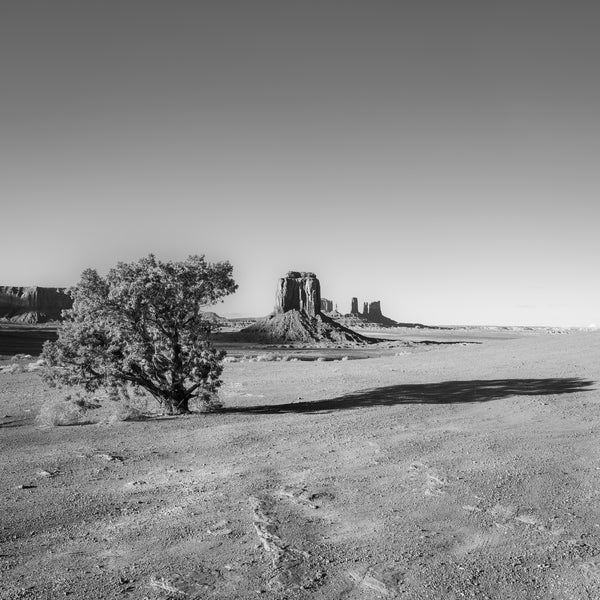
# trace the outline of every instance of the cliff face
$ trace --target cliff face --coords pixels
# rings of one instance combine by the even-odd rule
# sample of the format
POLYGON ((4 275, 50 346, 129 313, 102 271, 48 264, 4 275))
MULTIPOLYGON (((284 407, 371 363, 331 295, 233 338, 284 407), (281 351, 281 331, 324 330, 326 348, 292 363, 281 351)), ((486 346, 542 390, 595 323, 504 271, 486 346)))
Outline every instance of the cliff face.
POLYGON ((0 288, 0 317, 12 321, 31 323, 40 323, 61 319, 61 310, 71 308, 72 300, 64 288, 32 287, 19 287, 5 286, 0 288))
POLYGON ((287 273, 286 277, 280 279, 277 286, 275 313, 284 313, 295 309, 310 316, 315 316, 321 313, 321 307, 320 284, 314 273, 306 272, 296 272, 292 271, 287 273))
POLYGON ((367 318, 372 321, 377 322, 383 317, 381 309, 381 305, 380 301, 375 301, 368 303, 364 302, 364 308, 363 315, 367 318))
POLYGON ((386 326, 394 326, 399 324, 395 321, 387 317, 382 314, 381 305, 381 301, 373 301, 375 302, 364 303, 364 310, 362 316, 364 318, 368 321, 374 323, 386 326))

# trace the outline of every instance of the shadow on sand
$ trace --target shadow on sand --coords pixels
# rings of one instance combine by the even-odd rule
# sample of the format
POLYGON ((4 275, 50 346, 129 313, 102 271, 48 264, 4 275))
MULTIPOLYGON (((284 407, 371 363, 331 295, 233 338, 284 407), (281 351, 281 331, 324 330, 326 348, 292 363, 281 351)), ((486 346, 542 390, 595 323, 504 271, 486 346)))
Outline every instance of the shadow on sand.
POLYGON ((579 378, 547 378, 545 379, 512 379, 451 381, 436 383, 414 384, 387 386, 359 391, 332 399, 243 407, 225 407, 222 412, 267 414, 272 413, 307 413, 379 406, 393 406, 399 404, 442 404, 491 401, 519 395, 538 396, 565 394, 586 391, 596 382, 579 378))
POLYGON ((19 427, 33 422, 33 417, 26 417, 24 418, 19 418, 8 421, 4 421, 0 422, 0 428, 19 427))

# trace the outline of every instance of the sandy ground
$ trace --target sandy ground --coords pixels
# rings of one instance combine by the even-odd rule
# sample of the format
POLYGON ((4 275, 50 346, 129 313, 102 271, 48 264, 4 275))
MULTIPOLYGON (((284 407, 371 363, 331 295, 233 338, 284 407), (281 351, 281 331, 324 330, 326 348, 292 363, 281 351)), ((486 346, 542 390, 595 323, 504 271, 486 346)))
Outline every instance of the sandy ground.
MULTIPOLYGON (((361 360, 232 362, 225 367, 222 396, 227 410, 219 414, 114 422, 40 429, 34 418, 42 403, 58 393, 46 390, 35 373, 0 373, 1 512, 0 517, 0 599, 51 599, 284 598, 373 599, 377 598, 600 599, 600 395, 598 391, 600 334, 537 335, 486 331, 468 335, 479 344, 446 344, 409 347, 361 360)), ((446 341, 464 341, 465 332, 455 332, 456 339, 446 332, 446 341)))

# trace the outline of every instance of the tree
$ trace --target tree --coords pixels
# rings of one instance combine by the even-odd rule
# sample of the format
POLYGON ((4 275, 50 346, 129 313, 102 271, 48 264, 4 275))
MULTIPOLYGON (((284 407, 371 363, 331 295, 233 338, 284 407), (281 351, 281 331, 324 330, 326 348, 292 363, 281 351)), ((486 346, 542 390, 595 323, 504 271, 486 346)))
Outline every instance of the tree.
POLYGON ((74 300, 72 309, 65 311, 57 341, 45 343, 42 355, 47 365, 43 377, 50 383, 81 386, 89 393, 105 388, 112 395, 127 398, 131 392, 144 390, 154 397, 169 414, 189 413, 189 402, 195 398, 207 399, 214 395, 221 384, 222 362, 225 352, 214 348, 210 342, 211 325, 199 309, 214 304, 237 289, 229 262, 207 263, 203 256, 194 255, 181 262, 161 262, 151 254, 136 262, 118 264, 103 278, 93 269, 85 270, 78 285, 70 290, 74 300))

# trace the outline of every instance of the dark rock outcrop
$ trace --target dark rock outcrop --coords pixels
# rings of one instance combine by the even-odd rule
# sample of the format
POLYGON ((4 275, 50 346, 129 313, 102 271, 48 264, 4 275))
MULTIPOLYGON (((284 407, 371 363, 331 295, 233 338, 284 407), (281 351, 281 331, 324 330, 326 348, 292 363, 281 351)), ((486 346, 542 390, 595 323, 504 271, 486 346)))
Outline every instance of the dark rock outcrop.
POLYGON ((41 323, 59 320, 63 309, 71 308, 73 302, 71 297, 64 288, 32 287, 19 287, 5 286, 0 288, 0 318, 16 322, 29 323, 41 323))
POLYGON ((358 315, 359 314, 358 307, 358 299, 354 296, 351 301, 351 309, 350 314, 354 315, 358 315))
POLYGON ((320 314, 321 308, 320 284, 314 273, 308 272, 298 272, 292 271, 287 273, 286 277, 279 279, 276 297, 275 312, 281 314, 295 309, 312 316, 320 314))
POLYGON ((375 322, 379 322, 383 317, 381 310, 381 301, 373 301, 375 302, 366 303, 364 304, 365 308, 363 312, 363 316, 369 320, 375 322))
POLYGON ((365 302, 362 317, 369 322, 379 324, 385 326, 398 326, 397 322, 387 317, 382 314, 381 305, 381 301, 375 301, 371 302, 365 302))

